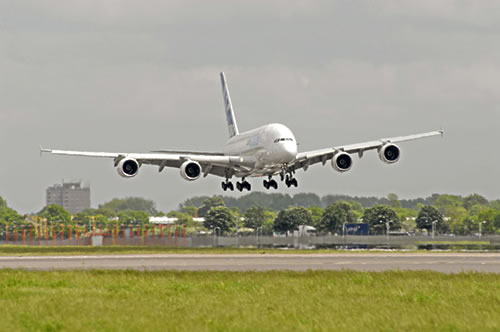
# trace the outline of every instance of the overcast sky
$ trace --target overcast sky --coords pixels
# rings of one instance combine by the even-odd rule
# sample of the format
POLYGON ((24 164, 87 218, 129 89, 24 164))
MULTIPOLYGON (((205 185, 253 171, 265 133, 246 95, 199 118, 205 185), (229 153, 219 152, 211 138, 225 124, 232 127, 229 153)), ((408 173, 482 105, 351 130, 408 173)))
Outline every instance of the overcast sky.
MULTIPOLYGON (((384 195, 393 192, 404 198, 427 196, 435 192, 460 194, 479 193, 490 199, 500 198, 499 174, 500 108, 500 2, 456 0, 308 1, 213 1, 25 0, 0 0, 0 144, 1 150, 0 193, 11 206, 23 213, 38 211, 45 205, 45 188, 63 180, 81 179, 91 185, 93 207, 115 197, 140 196, 153 199, 162 210, 177 208, 178 203, 191 196, 221 194, 220 179, 212 176, 192 182, 182 180, 177 169, 168 169, 159 175, 156 167, 142 167, 138 176, 132 179, 119 178, 111 160, 39 155, 39 146, 96 151, 143 152, 156 149, 182 149, 219 152, 228 138, 218 73, 225 70, 240 131, 248 130, 270 122, 281 122, 293 130, 302 151, 445 128, 446 137, 403 143, 401 161, 393 165, 384 165, 374 152, 367 153, 348 173, 339 174, 329 166, 316 165, 298 173, 299 189, 279 188, 280 193, 314 192, 318 194, 384 195)), ((263 190, 260 178, 252 182, 254 190, 263 190)))

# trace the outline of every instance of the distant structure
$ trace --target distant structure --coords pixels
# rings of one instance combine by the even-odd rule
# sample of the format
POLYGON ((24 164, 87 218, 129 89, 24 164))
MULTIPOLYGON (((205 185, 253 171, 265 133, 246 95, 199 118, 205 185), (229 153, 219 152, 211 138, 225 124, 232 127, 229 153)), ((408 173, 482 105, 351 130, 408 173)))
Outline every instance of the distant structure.
POLYGON ((74 214, 81 212, 90 208, 90 188, 87 186, 83 186, 81 182, 72 182, 65 183, 61 184, 57 184, 46 189, 46 206, 56 204, 61 206, 71 213, 74 214))

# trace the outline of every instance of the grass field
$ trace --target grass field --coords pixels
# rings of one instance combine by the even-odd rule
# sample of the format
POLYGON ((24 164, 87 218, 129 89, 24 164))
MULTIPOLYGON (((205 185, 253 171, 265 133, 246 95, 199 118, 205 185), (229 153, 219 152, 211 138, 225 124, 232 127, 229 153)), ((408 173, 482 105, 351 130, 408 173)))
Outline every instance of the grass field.
POLYGON ((469 273, 448 275, 431 272, 395 272, 373 273, 343 271, 339 272, 253 272, 249 273, 227 272, 164 272, 108 271, 33 272, 13 270, 0 270, 0 331, 85 331, 90 330, 113 331, 215 331, 227 330, 250 331, 308 331, 312 330, 381 331, 421 331, 430 330, 453 331, 500 331, 500 275, 469 273))
POLYGON ((238 254, 281 254, 285 253, 302 254, 326 253, 365 252, 369 251, 353 251, 325 249, 313 250, 306 250, 290 249, 286 250, 280 249, 235 248, 188 248, 160 246, 103 246, 99 247, 85 246, 26 246, 2 245, 0 248, 0 256, 15 255, 23 256, 30 255, 96 255, 129 254, 238 254))
MULTIPOLYGON (((102 255, 125 254, 288 254, 307 254, 330 253, 355 254, 374 253, 380 252, 383 253, 392 252, 388 250, 344 250, 322 249, 306 250, 308 249, 268 249, 246 248, 188 248, 160 246, 104 246, 100 247, 82 246, 28 246, 0 245, 0 256, 57 255, 102 255)), ((431 251, 413 250, 394 250, 399 253, 424 253, 431 251)), ((444 251, 444 253, 454 252, 460 252, 460 250, 452 250, 448 251, 444 251)), ((480 252, 478 249, 474 252, 480 252)))

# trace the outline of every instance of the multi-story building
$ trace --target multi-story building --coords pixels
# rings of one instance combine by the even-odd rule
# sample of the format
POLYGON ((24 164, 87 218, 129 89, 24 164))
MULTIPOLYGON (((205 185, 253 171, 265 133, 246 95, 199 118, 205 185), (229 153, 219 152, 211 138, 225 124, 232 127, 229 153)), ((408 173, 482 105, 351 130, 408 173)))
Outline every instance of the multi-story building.
POLYGON ((71 213, 74 214, 81 212, 90 208, 90 189, 88 186, 84 186, 79 182, 68 182, 70 183, 57 184, 46 189, 46 206, 56 204, 61 206, 71 213))

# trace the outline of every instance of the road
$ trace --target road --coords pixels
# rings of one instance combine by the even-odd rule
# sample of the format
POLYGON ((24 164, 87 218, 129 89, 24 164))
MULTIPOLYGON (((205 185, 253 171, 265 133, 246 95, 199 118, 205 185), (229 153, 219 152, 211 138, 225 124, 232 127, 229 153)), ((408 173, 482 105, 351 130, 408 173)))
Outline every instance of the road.
POLYGON ((299 271, 308 270, 341 270, 345 269, 361 271, 410 270, 430 270, 448 273, 455 273, 465 271, 489 272, 500 273, 500 253, 373 253, 350 253, 348 254, 266 254, 262 255, 250 254, 228 254, 220 255, 196 254, 109 255, 83 256, 0 256, 0 268, 39 270, 109 269, 160 270, 199 270, 242 271, 291 270, 299 271))

